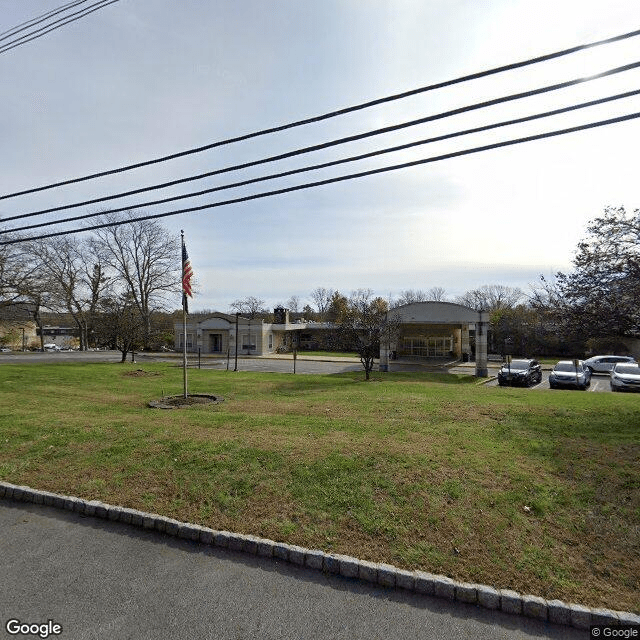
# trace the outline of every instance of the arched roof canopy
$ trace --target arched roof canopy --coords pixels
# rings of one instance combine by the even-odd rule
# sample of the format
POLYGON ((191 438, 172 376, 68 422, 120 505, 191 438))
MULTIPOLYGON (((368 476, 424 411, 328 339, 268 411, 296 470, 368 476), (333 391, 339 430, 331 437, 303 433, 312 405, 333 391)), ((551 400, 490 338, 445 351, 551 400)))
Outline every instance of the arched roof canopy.
POLYGON ((439 324, 462 324, 482 322, 488 322, 490 315, 486 312, 480 312, 465 306, 454 303, 435 301, 426 301, 407 304, 390 310, 389 317, 398 317, 402 323, 439 324))

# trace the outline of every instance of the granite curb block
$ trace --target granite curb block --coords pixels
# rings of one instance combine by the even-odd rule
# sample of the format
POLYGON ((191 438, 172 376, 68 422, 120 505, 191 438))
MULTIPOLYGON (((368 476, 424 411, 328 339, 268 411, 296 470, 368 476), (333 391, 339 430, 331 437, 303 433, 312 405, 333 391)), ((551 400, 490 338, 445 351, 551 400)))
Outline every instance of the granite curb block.
POLYGON ((169 517, 70 496, 66 496, 0 481, 0 498, 45 505, 111 521, 116 521, 146 530, 153 530, 187 540, 257 556, 280 559, 292 564, 392 588, 399 588, 418 593, 468 604, 475 604, 481 607, 582 629, 589 629, 590 625, 615 625, 640 624, 640 616, 630 612, 615 611, 604 608, 591 608, 558 600, 548 600, 534 595, 523 595, 510 589, 498 589, 485 585, 457 582, 446 576, 436 575, 421 571, 408 571, 386 564, 369 562, 349 556, 324 552, 270 540, 251 535, 214 530, 200 525, 178 521, 169 517))

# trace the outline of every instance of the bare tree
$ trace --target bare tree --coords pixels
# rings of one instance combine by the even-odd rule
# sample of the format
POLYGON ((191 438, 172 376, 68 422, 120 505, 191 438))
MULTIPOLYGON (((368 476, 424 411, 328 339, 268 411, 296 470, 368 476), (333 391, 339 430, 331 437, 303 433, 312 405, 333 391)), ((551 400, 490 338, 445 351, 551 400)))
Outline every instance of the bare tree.
POLYGON ((330 306, 335 291, 332 289, 322 287, 318 287, 311 292, 310 297, 317 307, 319 318, 323 320, 330 306))
POLYGON ((264 313, 268 313, 263 307, 266 301, 253 296, 249 296, 242 299, 237 299, 230 304, 230 308, 236 312, 247 316, 251 319, 253 319, 259 314, 264 313))
POLYGON ((130 211, 124 219, 107 213, 102 218, 103 222, 121 222, 112 226, 96 230, 93 241, 96 253, 100 252, 106 256, 110 267, 118 274, 125 288, 130 294, 143 322, 144 329, 143 342, 145 348, 149 347, 151 336, 151 316, 154 311, 165 309, 168 303, 168 297, 179 291, 180 255, 180 244, 178 238, 172 238, 165 227, 154 220, 135 220, 134 213, 130 211))
POLYGON ((375 359, 379 357, 381 340, 397 334, 400 324, 400 318, 388 318, 388 306, 386 301, 378 296, 374 298, 371 290, 361 290, 352 293, 347 302, 346 308, 338 324, 336 339, 340 348, 357 351, 365 371, 365 379, 369 380, 374 365, 375 359))
POLYGON ((446 301, 446 292, 444 288, 438 286, 434 286, 428 290, 427 295, 429 301, 446 301))
POLYGON ((64 311, 70 314, 77 326, 81 350, 87 349, 90 328, 96 316, 98 302, 108 280, 104 274, 104 266, 89 244, 74 237, 58 237, 45 240, 35 241, 28 244, 38 281, 40 286, 25 292, 39 307, 43 304, 52 311, 64 311), (47 298, 43 300, 43 290, 48 292, 47 298))
POLYGON ((397 307, 418 302, 428 301, 429 299, 428 293, 422 290, 417 290, 409 289, 401 291, 399 297, 393 304, 394 307, 397 307))
POLYGON ((286 308, 288 308, 292 313, 296 313, 299 311, 300 303, 300 297, 296 295, 292 295, 288 300, 286 304, 286 308))
POLYGON ((456 298, 456 302, 476 310, 492 312, 505 309, 510 309, 516 306, 524 297, 524 292, 519 288, 515 288, 502 285, 484 285, 480 288, 468 291, 463 295, 456 298))

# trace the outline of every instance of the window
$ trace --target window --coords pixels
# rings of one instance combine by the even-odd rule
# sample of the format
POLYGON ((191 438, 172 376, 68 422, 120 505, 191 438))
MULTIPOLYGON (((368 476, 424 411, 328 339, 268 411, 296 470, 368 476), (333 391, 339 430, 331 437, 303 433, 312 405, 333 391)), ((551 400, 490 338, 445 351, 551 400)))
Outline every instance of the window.
POLYGON ((241 335, 241 341, 242 349, 247 350, 256 350, 255 339, 256 335, 252 332, 253 333, 245 333, 241 335))

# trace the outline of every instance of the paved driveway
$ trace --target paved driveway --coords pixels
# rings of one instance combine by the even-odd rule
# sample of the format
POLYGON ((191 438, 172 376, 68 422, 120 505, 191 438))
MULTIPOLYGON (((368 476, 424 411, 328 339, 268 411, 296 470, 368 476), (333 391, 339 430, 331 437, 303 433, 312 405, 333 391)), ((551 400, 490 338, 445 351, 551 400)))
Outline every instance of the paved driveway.
POLYGON ((50 619, 63 628, 62 640, 121 639, 258 640, 262 639, 435 640, 453 639, 498 640, 552 639, 576 640, 588 637, 586 632, 456 603, 326 575, 278 561, 226 551, 103 520, 38 505, 0 500, 0 611, 2 628, 0 637, 13 638, 5 629, 7 620, 18 619, 24 623, 43 623, 50 619))

